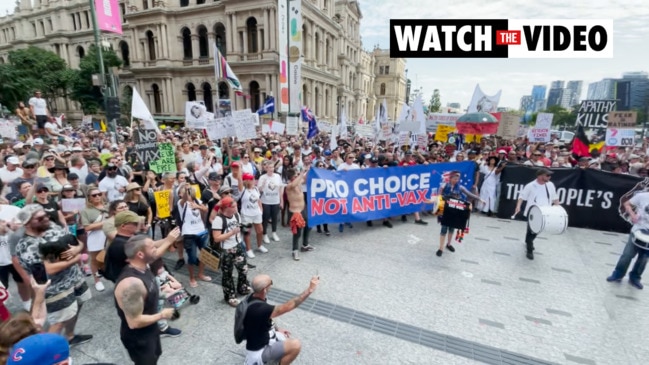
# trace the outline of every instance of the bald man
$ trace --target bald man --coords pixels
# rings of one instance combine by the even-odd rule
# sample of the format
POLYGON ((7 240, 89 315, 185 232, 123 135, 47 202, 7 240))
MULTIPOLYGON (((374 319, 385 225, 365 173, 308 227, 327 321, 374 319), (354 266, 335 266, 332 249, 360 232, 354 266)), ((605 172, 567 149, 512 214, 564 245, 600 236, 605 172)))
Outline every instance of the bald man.
POLYGON ((299 355, 301 348, 301 341, 290 337, 290 332, 279 328, 275 325, 273 319, 296 308, 306 300, 315 290, 319 283, 319 276, 312 277, 308 288, 298 296, 280 305, 274 306, 267 303, 267 294, 273 284, 271 277, 263 274, 255 277, 252 282, 253 294, 247 298, 249 305, 243 322, 246 341, 246 349, 248 353, 245 363, 252 363, 260 358, 265 363, 278 361, 282 365, 291 364, 299 355))

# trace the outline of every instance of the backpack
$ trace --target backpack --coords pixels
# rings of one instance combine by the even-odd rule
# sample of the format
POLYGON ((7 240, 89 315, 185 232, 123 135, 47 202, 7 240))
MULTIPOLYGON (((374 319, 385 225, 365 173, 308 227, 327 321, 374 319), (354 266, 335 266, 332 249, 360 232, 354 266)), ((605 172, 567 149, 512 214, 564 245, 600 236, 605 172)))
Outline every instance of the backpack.
POLYGON ((256 303, 263 303, 263 301, 255 298, 250 302, 249 301, 252 294, 248 294, 237 306, 235 310, 234 330, 234 334, 235 342, 239 344, 245 340, 246 340, 244 326, 244 321, 248 308, 252 305, 256 303))
MULTIPOLYGON (((222 214, 218 214, 217 217, 220 217, 222 221, 222 228, 221 233, 226 233, 227 231, 227 219, 229 219, 222 214)), ((241 218, 239 213, 237 211, 233 217, 236 219, 237 223, 241 224, 241 218)), ((219 245, 223 242, 214 242, 215 244, 219 244, 219 245)), ((237 243, 239 243, 238 241, 237 239, 237 243)))
MULTIPOLYGON (((176 224, 176 226, 182 229, 184 218, 187 208, 186 204, 183 209, 182 213, 178 207, 178 202, 181 200, 178 200, 178 201, 174 203, 174 206, 171 213, 172 217, 176 224)), ((193 198, 194 202, 200 204, 200 202, 195 198, 193 198)))

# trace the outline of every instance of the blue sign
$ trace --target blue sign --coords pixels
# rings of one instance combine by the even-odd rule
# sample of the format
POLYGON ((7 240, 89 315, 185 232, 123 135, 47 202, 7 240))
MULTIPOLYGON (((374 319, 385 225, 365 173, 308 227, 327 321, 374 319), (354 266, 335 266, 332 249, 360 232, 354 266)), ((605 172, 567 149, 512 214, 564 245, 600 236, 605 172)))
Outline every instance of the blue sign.
POLYGON ((313 168, 309 170, 307 177, 307 207, 308 223, 310 227, 320 224, 377 220, 421 211, 426 199, 436 200, 441 187, 448 181, 451 172, 456 171, 460 172, 460 184, 471 190, 475 172, 475 163, 470 161, 453 163, 443 163, 402 167, 374 168, 346 171, 334 171, 313 168))

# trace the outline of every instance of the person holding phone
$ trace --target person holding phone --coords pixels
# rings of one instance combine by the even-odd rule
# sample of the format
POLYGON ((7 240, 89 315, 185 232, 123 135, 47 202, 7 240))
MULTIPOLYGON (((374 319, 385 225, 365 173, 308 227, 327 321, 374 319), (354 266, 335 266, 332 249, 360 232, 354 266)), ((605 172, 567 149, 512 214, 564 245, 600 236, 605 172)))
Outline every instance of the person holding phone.
POLYGON ((64 252, 44 260, 41 256, 40 251, 43 246, 52 246, 64 240, 70 234, 61 227, 51 222, 49 216, 39 204, 28 204, 17 215, 17 219, 25 227, 25 235, 18 241, 15 251, 19 263, 28 275, 33 276, 35 280, 42 282, 45 275, 52 281, 45 293, 47 312, 47 322, 50 323, 49 332, 54 333, 64 333, 71 345, 86 343, 92 339, 92 335, 75 334, 74 330, 78 316, 83 304, 91 298, 91 293, 79 266, 84 245, 73 237, 73 242, 64 252))

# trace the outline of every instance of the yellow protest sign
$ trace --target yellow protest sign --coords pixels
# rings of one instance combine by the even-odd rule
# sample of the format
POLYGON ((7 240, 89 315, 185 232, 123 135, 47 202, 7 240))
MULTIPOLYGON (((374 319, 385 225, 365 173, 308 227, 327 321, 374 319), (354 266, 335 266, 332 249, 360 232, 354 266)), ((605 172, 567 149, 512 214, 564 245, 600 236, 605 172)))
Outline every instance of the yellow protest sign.
POLYGON ((196 199, 200 200, 201 198, 201 193, 200 186, 198 184, 194 184, 190 186, 192 186, 196 193, 196 199))
POLYGON ((448 140, 448 134, 454 132, 455 128, 454 126, 447 125, 443 125, 439 124, 437 128, 434 138, 436 141, 445 142, 448 140))
POLYGON ((159 191, 154 192, 154 198, 156 205, 157 214, 159 218, 166 218, 171 216, 170 201, 171 194, 171 190, 165 190, 159 191))
POLYGON ((481 141, 482 135, 466 134, 465 137, 465 142, 468 143, 473 142, 480 143, 481 141))

